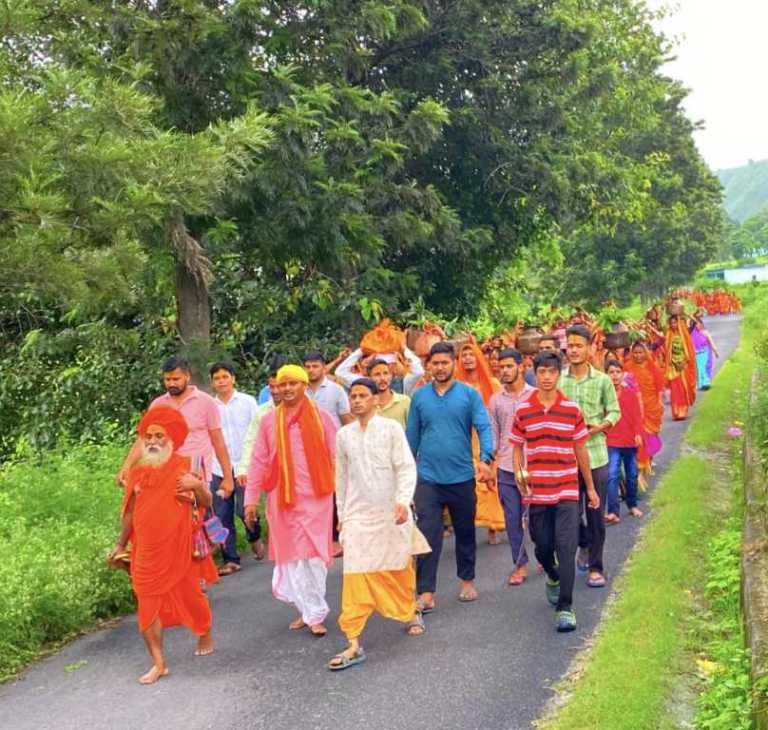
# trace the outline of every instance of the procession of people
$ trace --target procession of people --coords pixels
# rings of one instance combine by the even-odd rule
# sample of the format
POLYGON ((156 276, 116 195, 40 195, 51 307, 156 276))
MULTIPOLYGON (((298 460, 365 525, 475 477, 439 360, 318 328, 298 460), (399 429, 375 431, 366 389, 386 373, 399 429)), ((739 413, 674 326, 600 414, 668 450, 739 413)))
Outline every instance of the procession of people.
POLYGON ((325 637, 330 611, 325 583, 334 558, 342 559, 343 575, 339 626, 349 645, 329 659, 327 668, 337 672, 366 661, 361 636, 373 612, 402 623, 406 637, 420 637, 447 590, 436 581, 444 540, 454 539, 457 585, 454 596, 462 603, 476 602, 477 528, 486 529, 489 544, 499 544, 505 533, 510 551, 508 586, 519 586, 529 580, 530 557, 545 576, 543 597, 554 609, 554 628, 561 633, 577 629, 572 590, 579 571, 590 588, 601 589, 609 582, 603 559, 607 525, 620 524, 622 493, 628 516, 641 519, 640 492, 658 454, 666 402, 674 419, 686 419, 698 392, 711 387, 712 358, 720 356, 699 311, 689 315, 677 296, 666 303, 666 322, 657 305, 639 322, 617 322, 607 331, 582 309, 539 328, 520 326, 479 343, 470 332, 449 341, 440 328, 430 324, 408 345, 408 335, 386 319, 364 336, 358 348, 329 361, 322 352, 309 352, 299 364, 276 357, 259 400, 238 389, 235 365, 221 360, 209 368, 212 396, 193 385, 189 361, 171 356, 161 368, 166 393, 153 400, 138 426, 138 435, 116 478, 124 493, 120 530, 108 562, 128 571, 138 603, 139 625, 153 665, 138 681, 150 685, 169 673, 161 639, 165 627, 183 625, 199 638, 195 651, 201 657, 214 651, 211 612, 205 592, 219 579, 241 571, 236 534, 239 519, 254 558, 273 562, 272 595, 296 611, 286 629, 325 637))

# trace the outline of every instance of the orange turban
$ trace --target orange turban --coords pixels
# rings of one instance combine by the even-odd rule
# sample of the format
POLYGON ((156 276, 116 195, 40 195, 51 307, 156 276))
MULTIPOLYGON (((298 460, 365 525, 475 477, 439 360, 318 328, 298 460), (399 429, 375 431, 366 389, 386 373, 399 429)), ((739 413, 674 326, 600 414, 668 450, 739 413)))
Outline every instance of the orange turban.
POLYGON ((189 430, 186 420, 179 410, 170 406, 165 406, 161 405, 152 407, 144 414, 138 425, 137 430, 140 437, 144 436, 148 428, 153 425, 159 426, 163 428, 171 439, 174 446, 174 450, 178 450, 186 440, 189 430))

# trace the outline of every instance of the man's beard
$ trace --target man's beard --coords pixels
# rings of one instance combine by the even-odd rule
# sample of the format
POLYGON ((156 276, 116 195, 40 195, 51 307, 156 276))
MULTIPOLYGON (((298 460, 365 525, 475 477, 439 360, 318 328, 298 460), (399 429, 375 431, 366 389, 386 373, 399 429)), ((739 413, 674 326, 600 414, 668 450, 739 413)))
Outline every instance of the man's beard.
POLYGON ((167 388, 167 391, 170 395, 175 396, 181 395, 185 391, 187 386, 180 387, 182 386, 171 386, 167 388))
POLYGON ((151 446, 144 446, 139 463, 144 466, 149 466, 154 468, 158 468, 167 462, 170 458, 173 452, 172 444, 169 441, 165 446, 161 447, 153 445, 151 446))

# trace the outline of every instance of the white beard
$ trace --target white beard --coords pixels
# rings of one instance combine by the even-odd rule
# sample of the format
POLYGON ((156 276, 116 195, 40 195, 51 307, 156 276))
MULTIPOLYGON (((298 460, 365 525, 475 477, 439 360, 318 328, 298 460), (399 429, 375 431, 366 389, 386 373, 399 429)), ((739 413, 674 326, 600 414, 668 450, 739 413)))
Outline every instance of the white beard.
POLYGON ((164 447, 148 446, 144 445, 139 464, 143 466, 149 466, 154 468, 158 468, 166 463, 170 458, 173 452, 173 448, 170 440, 164 447))

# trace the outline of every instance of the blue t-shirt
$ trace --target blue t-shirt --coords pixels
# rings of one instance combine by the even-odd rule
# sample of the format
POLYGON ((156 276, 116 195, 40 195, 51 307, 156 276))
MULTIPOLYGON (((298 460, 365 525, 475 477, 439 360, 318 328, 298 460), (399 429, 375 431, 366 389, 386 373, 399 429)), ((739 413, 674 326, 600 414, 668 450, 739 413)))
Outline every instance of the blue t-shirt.
POLYGON ((267 404, 271 399, 271 394, 269 386, 265 385, 259 393, 257 401, 259 405, 267 404))
POLYGON ((490 420, 480 394, 469 386, 457 381, 441 396, 437 393, 432 383, 424 386, 413 392, 406 433, 410 447, 417 460, 419 480, 441 484, 454 484, 475 479, 475 471, 472 455, 472 429, 476 430, 479 438, 481 459, 490 460, 493 455, 493 440, 490 420))

